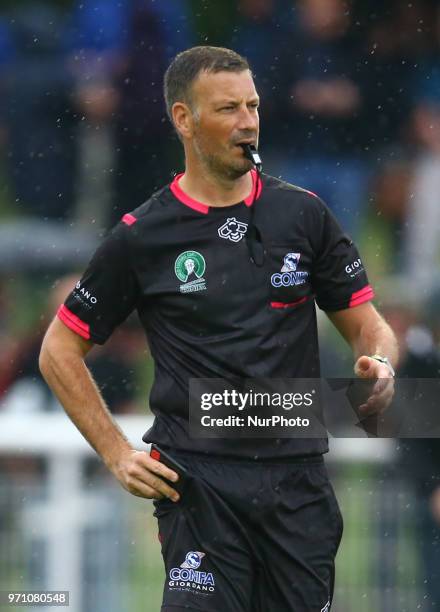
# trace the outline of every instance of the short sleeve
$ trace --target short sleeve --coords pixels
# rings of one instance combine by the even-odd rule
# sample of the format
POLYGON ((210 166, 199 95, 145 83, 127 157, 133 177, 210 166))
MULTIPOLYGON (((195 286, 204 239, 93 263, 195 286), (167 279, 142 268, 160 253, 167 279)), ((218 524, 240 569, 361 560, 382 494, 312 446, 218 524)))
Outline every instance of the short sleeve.
POLYGON ((365 269, 359 253, 352 240, 344 233, 339 224, 331 212, 323 202, 319 200, 319 214, 320 238, 313 267, 312 278, 312 284, 318 306, 325 311, 335 311, 354 307, 374 298, 374 292, 369 283, 365 269))
POLYGON ((84 274, 57 313, 60 320, 72 330, 84 338, 98 344, 103 344, 108 338, 116 327, 122 323, 136 307, 139 294, 138 284, 131 264, 125 225, 120 224, 109 234, 94 254, 84 274))

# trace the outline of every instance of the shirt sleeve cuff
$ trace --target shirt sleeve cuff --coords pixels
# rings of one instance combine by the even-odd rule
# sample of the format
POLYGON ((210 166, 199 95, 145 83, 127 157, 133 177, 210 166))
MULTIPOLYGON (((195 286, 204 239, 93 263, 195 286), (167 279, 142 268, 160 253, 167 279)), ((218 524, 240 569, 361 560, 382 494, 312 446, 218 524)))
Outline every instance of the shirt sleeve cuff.
POLYGON ((58 318, 70 329, 74 332, 79 335, 83 338, 87 340, 91 340, 90 331, 90 326, 82 321, 80 318, 73 313, 63 304, 60 307, 57 312, 58 318))
POLYGON ((373 288, 369 285, 368 285, 363 288, 355 292, 353 292, 349 298, 346 297, 342 300, 338 302, 335 301, 331 302, 322 302, 318 300, 318 306, 323 310, 329 312, 333 312, 349 308, 353 308, 373 299, 375 296, 373 288))

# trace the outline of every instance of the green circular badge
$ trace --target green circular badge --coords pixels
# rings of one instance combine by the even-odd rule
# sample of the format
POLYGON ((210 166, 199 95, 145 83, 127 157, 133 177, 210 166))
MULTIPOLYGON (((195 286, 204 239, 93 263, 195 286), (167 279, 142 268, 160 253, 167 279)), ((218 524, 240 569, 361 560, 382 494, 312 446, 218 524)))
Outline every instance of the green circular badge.
POLYGON ((185 251, 178 256, 175 262, 175 273, 178 279, 184 283, 191 280, 200 279, 203 275, 206 268, 206 264, 203 256, 199 252, 193 251, 185 251))

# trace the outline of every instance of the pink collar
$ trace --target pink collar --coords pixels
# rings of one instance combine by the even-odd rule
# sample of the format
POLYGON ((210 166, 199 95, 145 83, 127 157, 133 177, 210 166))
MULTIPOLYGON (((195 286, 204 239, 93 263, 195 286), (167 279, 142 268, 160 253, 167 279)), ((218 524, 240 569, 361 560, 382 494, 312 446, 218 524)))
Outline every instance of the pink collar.
MULTIPOLYGON (((173 181, 170 185, 170 188, 174 196, 181 202, 190 208, 207 215, 210 209, 207 205, 192 198, 188 195, 180 188, 179 183, 180 178, 184 175, 181 173, 176 175, 173 181)), ((251 206, 254 200, 254 195, 256 191, 256 199, 259 199, 262 189, 262 182, 260 179, 257 186, 257 172, 253 169, 251 170, 252 182, 252 190, 248 197, 243 200, 247 207, 251 206)), ((229 207, 223 207, 226 209, 229 207)))

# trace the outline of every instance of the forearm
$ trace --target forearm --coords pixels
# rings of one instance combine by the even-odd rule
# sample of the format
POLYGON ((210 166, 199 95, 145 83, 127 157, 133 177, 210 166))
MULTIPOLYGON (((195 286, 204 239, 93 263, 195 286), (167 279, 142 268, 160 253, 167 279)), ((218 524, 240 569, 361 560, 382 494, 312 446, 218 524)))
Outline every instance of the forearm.
POLYGON ((373 324, 369 321, 362 324, 359 333, 353 340, 351 344, 355 358, 356 359, 364 355, 371 356, 377 354, 388 358, 394 367, 397 365, 398 357, 398 345, 394 333, 390 327, 382 317, 377 317, 373 324))
POLYGON ((133 449, 112 417, 81 355, 68 351, 43 346, 40 358, 40 369, 46 381, 62 405, 72 421, 109 468, 113 471, 122 452, 133 449))

